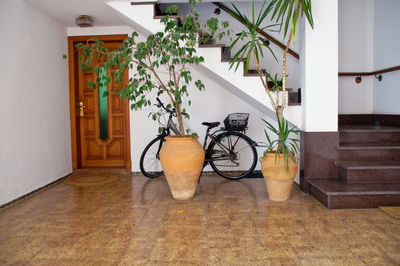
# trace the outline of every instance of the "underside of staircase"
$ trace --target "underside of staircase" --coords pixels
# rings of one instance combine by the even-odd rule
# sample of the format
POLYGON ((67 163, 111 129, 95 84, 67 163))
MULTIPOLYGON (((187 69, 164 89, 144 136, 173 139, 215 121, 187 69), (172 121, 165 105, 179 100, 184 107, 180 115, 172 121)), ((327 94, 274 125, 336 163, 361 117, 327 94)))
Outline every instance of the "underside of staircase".
MULTIPOLYGON (((214 44, 209 42, 198 45, 198 55, 203 57, 206 61, 198 65, 197 70, 218 82, 224 88, 247 102, 262 113, 269 116, 274 117, 274 113, 273 108, 270 102, 266 101, 267 97, 263 86, 255 69, 250 69, 245 74, 245 60, 239 59, 243 67, 239 67, 236 72, 228 66, 231 60, 231 56, 228 46, 221 44, 214 44)), ((159 21, 165 14, 160 13, 161 9, 156 5, 156 2, 145 2, 108 2, 107 4, 126 17, 127 24, 138 30, 145 36, 163 30, 163 26, 159 21)), ((301 90, 296 88, 291 89, 287 89, 287 94, 288 104, 284 114, 286 119, 291 123, 298 126, 301 126, 301 90)), ((173 16, 175 18, 180 20, 179 16, 173 16)))
POLYGON ((353 208, 375 208, 381 206, 400 206, 400 126, 395 123, 384 123, 383 125, 377 121, 350 122, 339 119, 339 144, 337 148, 337 159, 336 163, 337 171, 337 176, 329 177, 320 177, 306 178, 308 192, 328 208, 332 209, 353 208))
MULTIPOLYGON (((211 48, 220 47, 221 49, 221 62, 231 62, 232 59, 231 54, 228 47, 224 45, 218 44, 213 44, 210 42, 207 43, 199 45, 199 48, 211 48)), ((286 90, 288 94, 288 106, 300 106, 301 104, 301 89, 295 90, 292 88, 286 88, 286 90)), ((246 74, 245 69, 245 59, 241 59, 243 62, 243 76, 246 77, 259 77, 257 69, 253 69, 249 68, 246 74)), ((270 89, 273 85, 271 81, 268 81, 265 69, 262 69, 263 73, 264 73, 264 77, 268 83, 268 87, 269 85, 270 89)))

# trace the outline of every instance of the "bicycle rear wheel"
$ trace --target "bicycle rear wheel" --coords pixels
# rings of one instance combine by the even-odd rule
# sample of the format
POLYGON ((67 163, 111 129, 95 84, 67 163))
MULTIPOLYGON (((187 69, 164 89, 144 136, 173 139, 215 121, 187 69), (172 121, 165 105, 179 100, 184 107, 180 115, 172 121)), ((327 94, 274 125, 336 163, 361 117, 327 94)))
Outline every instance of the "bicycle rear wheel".
POLYGON ((224 132, 216 136, 216 141, 212 141, 209 146, 207 153, 211 166, 216 173, 221 176, 228 179, 239 179, 247 176, 254 171, 257 161, 257 152, 251 139, 245 135, 238 132, 232 132, 224 132))
POLYGON ((154 139, 146 146, 141 155, 140 160, 140 168, 143 175, 149 178, 153 178, 161 176, 163 174, 163 170, 159 159, 159 153, 163 144, 165 136, 159 136, 154 139))

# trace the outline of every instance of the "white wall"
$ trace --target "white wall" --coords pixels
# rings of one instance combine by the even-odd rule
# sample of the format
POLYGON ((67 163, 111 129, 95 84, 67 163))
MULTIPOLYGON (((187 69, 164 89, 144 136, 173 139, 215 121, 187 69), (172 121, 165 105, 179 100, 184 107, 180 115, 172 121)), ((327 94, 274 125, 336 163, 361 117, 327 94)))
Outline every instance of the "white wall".
MULTIPOLYGON (((246 133, 251 138, 257 142, 266 142, 265 136, 263 130, 264 126, 261 118, 271 121, 273 120, 240 98, 234 95, 212 79, 209 78, 197 68, 192 70, 193 79, 201 79, 205 86, 205 91, 199 92, 193 83, 191 87, 190 98, 193 104, 188 109, 191 119, 185 121, 186 126, 194 132, 198 133, 200 143, 203 144, 206 127, 200 124, 205 121, 210 122, 220 121, 223 127, 223 121, 228 114, 237 112, 250 113, 249 122, 249 128, 246 133)), ((139 164, 139 158, 144 148, 152 139, 156 137, 157 133, 158 124, 148 117, 149 109, 144 109, 137 111, 132 111, 131 116, 131 143, 132 171, 140 171, 139 164)), ((263 150, 261 147, 258 151, 258 155, 262 156, 263 150)), ((258 162, 256 169, 260 169, 258 162)), ((211 170, 210 167, 205 170, 211 170)))
POLYGON ((64 27, 38 10, 21 0, 1 0, 0 5, 0 35, 2 36, 0 54, 1 61, 0 68, 1 91, 0 104, 0 119, 1 123, 0 138, 0 204, 6 203, 72 172, 70 131, 68 76, 68 62, 61 56, 68 53, 66 32, 64 27))
MULTIPOLYGON (((396 0, 374 0, 374 60, 373 64, 374 70, 382 69, 400 65, 400 54, 399 50, 400 36, 399 32, 400 18, 400 1, 396 0)), ((399 102, 400 96, 400 88, 399 84, 400 76, 400 71, 385 73, 381 82, 380 82, 374 78, 374 101, 373 105, 374 113, 379 114, 400 114, 400 106, 399 102)))
MULTIPOLYGON (((268 114, 264 114, 254 107, 238 96, 233 94, 224 84, 220 83, 208 75, 208 72, 201 68, 193 67, 192 70, 193 80, 201 79, 205 86, 205 91, 199 92, 193 83, 190 95, 192 102, 192 106, 187 109, 192 119, 185 121, 185 125, 194 132, 198 133, 200 142, 202 145, 206 127, 200 124, 205 121, 213 122, 218 120, 223 126, 223 121, 229 113, 240 112, 245 112, 250 113, 249 124, 249 128, 246 134, 256 142, 265 142, 264 127, 264 123, 260 120, 263 118, 270 122, 276 119, 268 114)), ((149 108, 130 112, 131 151, 132 172, 140 172, 139 163, 140 155, 147 144, 157 135, 158 123, 148 117, 149 108)), ((124 27, 108 27, 95 27, 91 29, 91 34, 95 35, 100 34, 132 34, 124 27)), ((68 33, 76 35, 86 35, 86 29, 74 28, 68 28, 68 33)), ((262 156, 264 149, 258 147, 258 155, 262 156)), ((144 37, 140 34, 137 41, 143 41, 144 37)), ((260 170, 260 163, 257 162, 256 170, 260 170)), ((209 166, 204 170, 211 170, 209 166)), ((156 97, 154 93, 153 100, 156 97)), ((296 182, 299 182, 297 177, 296 182)))
MULTIPOLYGON (((196 10, 199 14, 200 21, 204 24, 208 18, 215 17, 219 19, 219 21, 229 21, 230 37, 226 36, 221 40, 216 39, 216 43, 224 44, 228 46, 232 43, 231 39, 235 39, 235 34, 244 30, 245 30, 245 26, 241 23, 233 18, 226 12, 222 10, 219 16, 214 15, 214 9, 218 7, 211 3, 204 2, 196 4, 196 10)), ((260 66, 268 71, 273 76, 277 73, 279 78, 282 78, 282 66, 283 50, 272 42, 269 44, 275 55, 278 61, 276 61, 271 53, 265 48, 264 50, 264 58, 260 57, 260 66)), ((287 87, 297 90, 300 86, 299 79, 299 63, 297 59, 288 53, 287 60, 287 70, 288 74, 287 81, 287 87)), ((222 3, 230 9, 234 11, 232 3, 244 14, 251 19, 252 17, 252 1, 243 2, 237 1, 233 1, 231 2, 224 2, 222 3)), ((272 36, 283 44, 286 45, 283 32, 274 32, 280 28, 274 26, 273 31, 265 30, 265 32, 272 36)), ((291 49, 298 53, 303 33, 299 31, 296 38, 296 45, 291 44, 291 49)), ((275 21, 271 21, 271 14, 267 16, 267 17, 261 27, 264 27, 275 23, 275 21)), ((254 3, 256 16, 263 5, 263 1, 259 1, 254 3)), ((233 56, 241 47, 244 42, 239 41, 232 51, 230 56, 233 56)), ((179 4, 178 7, 185 12, 189 11, 188 5, 179 4)), ((256 69, 255 63, 252 55, 250 62, 250 69, 256 69)), ((267 3, 265 7, 269 4, 267 3)))
MULTIPOLYGON (((374 25, 373 10, 374 4, 373 0, 339 0, 338 4, 339 30, 339 72, 369 72, 373 71, 373 29, 374 25)), ((355 77, 339 77, 339 114, 371 114, 373 111, 373 85, 374 77, 368 76, 364 76, 361 83, 355 83, 355 77)))
POLYGON ((328 1, 313 1, 312 10, 314 21, 314 30, 306 22, 305 31, 301 53, 301 69, 302 105, 303 125, 302 129, 308 132, 324 132, 337 131, 338 109, 338 41, 338 4, 337 0, 332 0, 328 1))
MULTIPOLYGON (((265 97, 265 90, 257 76, 251 77, 243 77, 243 65, 235 72, 229 69, 229 63, 227 62, 221 63, 221 49, 216 47, 212 48, 199 48, 199 54, 204 57, 207 62, 206 64, 201 63, 201 66, 208 69, 207 76, 212 76, 216 80, 225 80, 225 87, 227 86, 231 87, 231 91, 236 95, 240 95, 250 104, 258 108, 264 113, 272 113, 272 109, 270 101, 265 97)), ((152 19, 153 15, 153 9, 151 8, 144 9, 143 6, 130 6, 128 2, 110 2, 109 5, 135 23, 128 24, 132 27, 145 34, 162 30, 163 28, 159 21, 152 19)), ((284 114, 288 121, 300 127, 301 125, 301 117, 300 106, 287 106, 284 114)), ((288 71, 290 74, 295 72, 288 71)))
MULTIPOLYGON (((339 72, 369 72, 400 65, 400 54, 398 51, 398 44, 400 41, 400 35, 397 34, 400 21, 399 13, 400 11, 400 1, 396 0, 339 0, 339 72)), ((354 81, 354 77, 339 77, 339 114, 400 114, 400 106, 397 100, 400 96, 398 81, 400 77, 400 71, 383 74, 383 79, 380 83, 374 76, 366 76, 362 77, 362 82, 358 84, 354 81)))
POLYGON ((132 28, 128 26, 105 26, 103 27, 89 27, 85 28, 77 27, 68 27, 67 30, 67 35, 70 36, 81 36, 100 35, 111 35, 124 34, 128 34, 128 35, 132 33, 132 28))

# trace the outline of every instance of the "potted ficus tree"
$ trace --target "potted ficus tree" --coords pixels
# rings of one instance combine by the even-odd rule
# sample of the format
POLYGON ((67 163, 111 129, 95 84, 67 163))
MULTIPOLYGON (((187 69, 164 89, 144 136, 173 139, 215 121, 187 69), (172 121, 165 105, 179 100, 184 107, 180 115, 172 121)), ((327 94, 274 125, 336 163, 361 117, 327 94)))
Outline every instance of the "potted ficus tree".
MULTIPOLYGON (((168 183, 174 199, 185 200, 193 197, 198 179, 203 165, 205 154, 197 139, 197 134, 193 133, 189 135, 190 130, 185 128, 184 119, 189 119, 189 115, 184 105, 192 102, 188 99, 193 83, 200 91, 204 89, 204 85, 201 80, 193 81, 190 67, 204 61, 203 57, 197 55, 197 44, 199 40, 200 23, 198 21, 198 16, 195 12, 195 1, 192 0, 192 12, 183 19, 182 23, 167 15, 160 20, 164 25, 164 31, 149 35, 145 41, 137 42, 138 33, 134 32, 123 43, 119 48, 112 51, 107 50, 99 40, 90 40, 86 43, 81 43, 76 46, 82 51, 80 67, 85 71, 93 71, 96 75, 101 67, 114 72, 113 76, 117 83, 122 82, 124 70, 129 68, 133 74, 129 79, 129 83, 123 88, 115 92, 131 102, 131 109, 138 109, 151 105, 156 96, 164 95, 165 99, 169 100, 167 108, 175 108, 180 135, 166 137, 166 141, 160 152, 160 160, 168 183)), ((96 83, 102 82, 109 83, 113 80, 110 76, 102 80, 97 78, 96 82, 90 82, 87 84, 96 90, 96 83)), ((167 8, 166 13, 173 14, 177 12, 177 7, 173 5, 167 8)), ((211 27, 206 28, 213 34, 218 30, 218 24, 213 23, 211 27)), ((152 112, 148 115, 156 121, 158 113, 152 112)))
POLYGON ((304 15, 312 28, 314 24, 312 16, 311 0, 272 0, 267 6, 265 0, 260 10, 256 15, 254 0, 252 3, 252 17, 250 19, 244 14, 233 4, 237 14, 231 13, 236 19, 243 22, 246 28, 245 30, 237 34, 237 38, 232 43, 230 49, 239 44, 239 40, 245 41, 238 51, 233 57, 231 63, 231 67, 236 66, 236 70, 240 62, 239 58, 246 58, 246 71, 247 71, 251 56, 254 59, 258 75, 276 114, 278 127, 264 120, 268 129, 274 134, 276 138, 273 142, 266 131, 267 142, 267 149, 262 159, 262 171, 267 185, 269 198, 273 200, 280 201, 289 199, 293 181, 297 172, 298 162, 298 139, 290 136, 293 135, 298 135, 299 131, 295 127, 289 128, 288 123, 283 116, 283 112, 286 106, 286 79, 287 75, 286 60, 290 44, 295 42, 297 23, 300 17, 304 15), (279 31, 284 29, 284 36, 287 40, 282 60, 282 78, 281 83, 277 78, 276 74, 274 79, 269 73, 267 75, 271 81, 272 88, 270 88, 263 72, 259 64, 265 48, 276 58, 274 52, 266 43, 265 39, 259 35, 258 29, 267 30, 273 29, 277 26, 280 26, 279 31), (274 21, 275 24, 265 26, 266 20, 274 21))

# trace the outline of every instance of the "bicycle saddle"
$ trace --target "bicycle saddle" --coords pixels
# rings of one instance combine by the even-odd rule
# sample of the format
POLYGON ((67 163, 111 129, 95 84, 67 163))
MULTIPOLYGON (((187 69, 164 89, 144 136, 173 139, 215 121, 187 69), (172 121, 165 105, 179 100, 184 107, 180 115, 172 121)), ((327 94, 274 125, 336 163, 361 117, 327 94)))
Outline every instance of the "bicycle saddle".
POLYGON ((213 128, 219 126, 220 122, 203 122, 202 125, 204 125, 210 128, 213 128))

